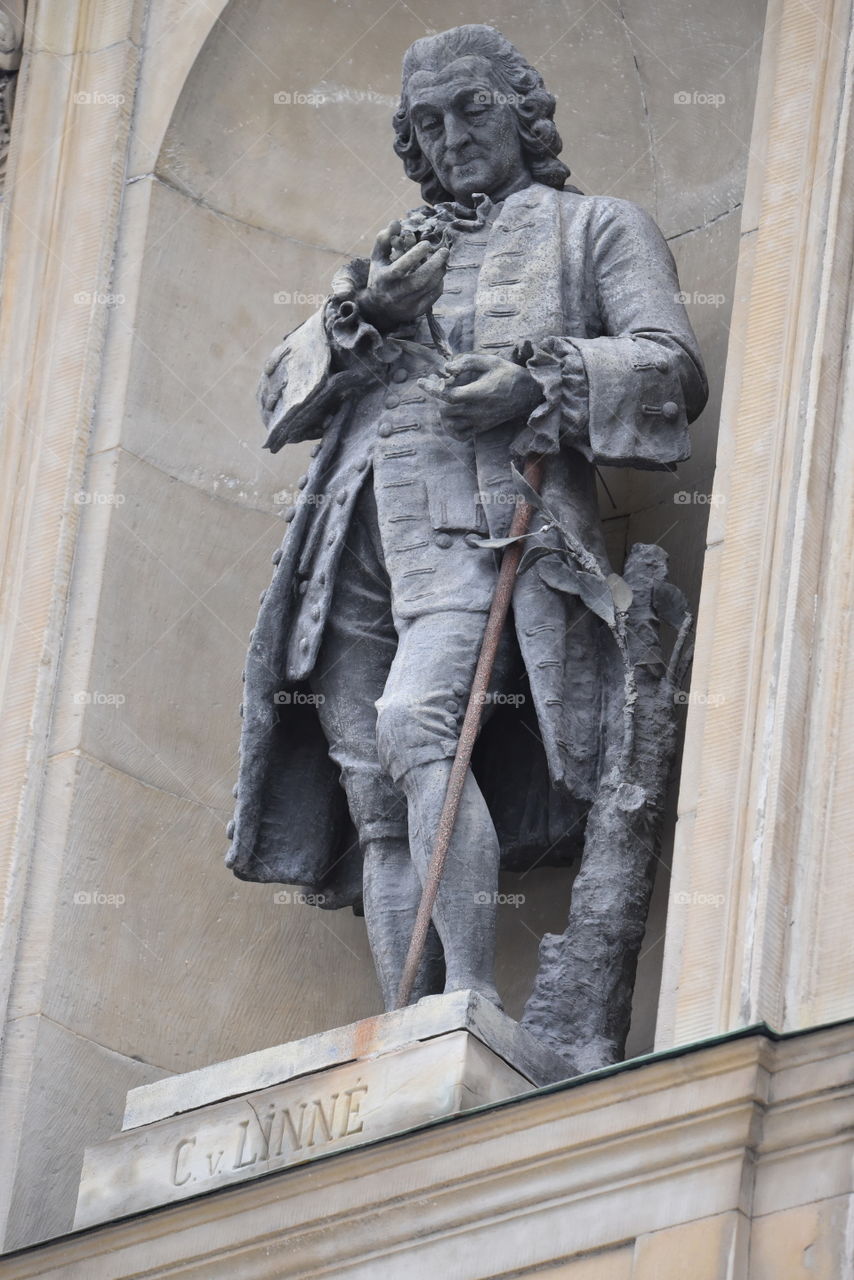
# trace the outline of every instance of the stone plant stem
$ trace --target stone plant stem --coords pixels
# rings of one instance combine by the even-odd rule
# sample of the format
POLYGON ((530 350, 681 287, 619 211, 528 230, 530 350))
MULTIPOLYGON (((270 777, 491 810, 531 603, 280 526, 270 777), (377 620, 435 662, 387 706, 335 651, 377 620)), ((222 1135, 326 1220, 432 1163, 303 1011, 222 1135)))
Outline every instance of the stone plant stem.
POLYGON ((582 863, 573 885, 568 924, 562 935, 546 934, 541 942, 538 974, 521 1023, 542 1042, 561 1053, 575 1073, 582 1074, 620 1061, 624 1055, 638 958, 644 935, 660 845, 664 794, 676 743, 674 663, 666 670, 662 660, 652 599, 656 584, 664 578, 663 552, 641 544, 632 549, 623 574, 635 597, 629 616, 629 633, 644 639, 636 647, 637 698, 631 759, 623 758, 620 704, 624 696, 622 665, 612 660, 608 674, 610 739, 603 777, 588 817, 582 863))

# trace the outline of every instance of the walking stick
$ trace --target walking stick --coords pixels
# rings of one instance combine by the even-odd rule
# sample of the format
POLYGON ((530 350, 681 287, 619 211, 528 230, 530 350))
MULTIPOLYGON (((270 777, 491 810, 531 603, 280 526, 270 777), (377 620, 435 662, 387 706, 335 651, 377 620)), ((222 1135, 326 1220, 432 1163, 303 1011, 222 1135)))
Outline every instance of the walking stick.
MULTIPOLYGON (((480 725, 502 631, 509 610, 516 574, 524 547, 520 540, 505 547, 498 579, 486 625, 467 707, 452 767, 411 941, 398 993, 397 1008, 404 1008, 409 1002, 423 954, 427 935, 457 816, 464 786, 480 725)), ((509 536, 519 537, 527 532, 533 509, 529 503, 523 501, 516 509, 509 536)), ((539 459, 527 458, 524 468, 524 478, 535 491, 539 491, 542 478, 542 464, 539 459)))

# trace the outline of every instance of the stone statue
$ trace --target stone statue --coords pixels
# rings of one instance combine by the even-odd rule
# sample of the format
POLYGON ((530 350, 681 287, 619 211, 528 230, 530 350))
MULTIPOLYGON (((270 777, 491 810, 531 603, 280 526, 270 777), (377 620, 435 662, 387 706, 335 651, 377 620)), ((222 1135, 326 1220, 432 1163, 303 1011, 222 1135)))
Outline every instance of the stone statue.
POLYGON ((543 461, 537 507, 452 839, 414 996, 471 987, 498 1004, 493 971, 498 869, 580 864, 565 935, 547 935, 523 1024, 562 1053, 570 1070, 585 1071, 619 1060, 624 1050, 636 964, 651 893, 662 800, 675 739, 674 692, 688 659, 690 619, 659 547, 634 546, 619 577, 608 562, 597 505, 596 464, 667 469, 689 456, 688 425, 703 409, 708 387, 669 249, 650 216, 625 200, 585 195, 571 185, 543 79, 497 30, 471 24, 418 40, 405 55, 393 147, 428 203, 380 232, 370 260, 356 259, 338 273, 323 309, 285 338, 266 364, 258 393, 270 451, 310 438, 318 441, 251 639, 246 669, 240 771, 228 864, 239 878, 303 885, 322 906, 362 909, 386 1007, 393 1008, 506 537, 524 488, 511 467, 533 457, 543 461), (662 651, 661 622, 677 631, 669 662, 662 651))

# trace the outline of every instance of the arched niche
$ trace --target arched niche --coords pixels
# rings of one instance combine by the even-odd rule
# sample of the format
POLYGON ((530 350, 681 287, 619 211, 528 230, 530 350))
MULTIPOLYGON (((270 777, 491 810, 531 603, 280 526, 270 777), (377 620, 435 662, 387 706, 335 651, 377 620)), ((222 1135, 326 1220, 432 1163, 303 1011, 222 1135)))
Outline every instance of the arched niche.
MULTIPOLYGON (((116 291, 91 451, 88 488, 121 495, 121 504, 85 514, 53 742, 54 757, 76 753, 43 1006, 49 1025, 31 1083, 31 1110, 45 1116, 49 1153, 63 1168, 45 1217, 37 1166, 21 1165, 15 1202, 18 1244, 68 1223, 82 1148, 114 1132, 126 1088, 161 1073, 183 1071, 369 1015, 380 1008, 362 922, 348 913, 326 913, 232 878, 222 865, 239 733, 240 672, 248 634, 280 535, 282 508, 304 466, 306 449, 264 454, 254 399, 258 370, 280 336, 313 311, 339 263, 369 249, 378 228, 421 199, 391 151, 390 117, 398 93, 400 54, 419 35, 467 21, 490 21, 521 47, 558 97, 557 119, 576 184, 638 201, 654 213, 671 244, 710 373, 713 395, 695 431, 695 453, 678 476, 609 472, 603 510, 615 557, 632 541, 660 541, 671 554, 673 578, 697 600, 725 357, 764 10, 763 0, 601 4, 544 0, 532 15, 509 3, 431 3, 428 15, 376 1, 232 0, 218 13, 151 11, 157 37, 144 48, 117 260, 116 291), (86 916, 73 895, 97 889, 124 897, 120 906, 86 916), (75 1038, 76 1068, 58 1077, 58 1026, 75 1038), (71 694, 81 687, 115 696, 73 707, 71 694), (72 1124, 51 1124, 73 1092, 78 1101, 72 1124), (96 1072, 100 1086, 81 1095, 79 1080, 96 1072)), ((510 1012, 518 1011, 532 977, 540 935, 563 927, 569 890, 567 877, 548 870, 511 885, 526 901, 502 912, 500 981, 510 1012)), ((663 867, 640 969, 630 1053, 652 1046, 667 896, 663 867)))

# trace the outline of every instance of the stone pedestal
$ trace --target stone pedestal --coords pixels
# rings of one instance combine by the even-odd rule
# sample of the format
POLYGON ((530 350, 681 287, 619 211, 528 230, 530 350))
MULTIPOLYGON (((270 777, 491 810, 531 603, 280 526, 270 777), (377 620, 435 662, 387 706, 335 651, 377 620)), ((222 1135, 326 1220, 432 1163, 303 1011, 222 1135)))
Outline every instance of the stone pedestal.
POLYGON ((414 1006, 130 1091, 122 1133, 86 1151, 74 1227, 85 1227, 193 1196, 405 1132, 436 1120, 519 1095, 569 1074, 563 1062, 509 1018, 472 991, 426 998, 414 1006))

